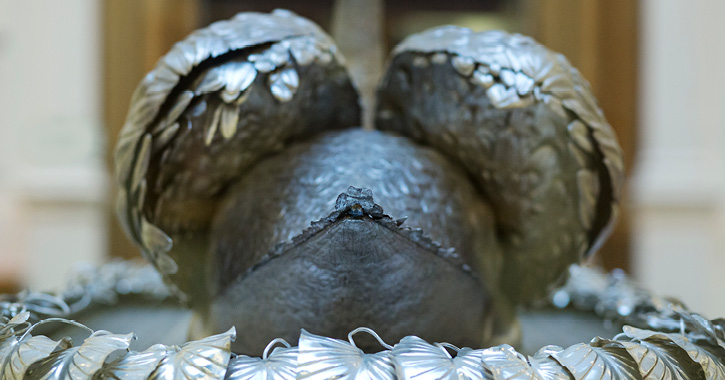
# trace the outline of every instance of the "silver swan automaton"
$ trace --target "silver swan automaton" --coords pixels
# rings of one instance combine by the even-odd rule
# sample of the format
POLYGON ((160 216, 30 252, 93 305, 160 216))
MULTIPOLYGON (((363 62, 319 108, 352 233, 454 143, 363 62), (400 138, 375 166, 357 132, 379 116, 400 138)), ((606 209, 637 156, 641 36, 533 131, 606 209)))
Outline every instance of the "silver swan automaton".
POLYGON ((725 338, 722 321, 704 319, 673 300, 655 297, 631 284, 622 274, 606 274, 575 265, 596 251, 613 227, 623 180, 622 156, 617 141, 583 78, 563 56, 522 35, 445 26, 412 35, 392 50, 373 104, 362 102, 341 54, 330 37, 311 22, 286 10, 268 14, 244 13, 196 31, 175 46, 142 81, 136 91, 115 152, 119 219, 154 269, 116 262, 80 278, 76 285, 60 295, 29 293, 3 296, 0 335, 0 372, 3 378, 53 378, 408 379, 725 379, 725 338), (118 319, 127 304, 147 305, 128 314, 147 330, 174 332, 194 341, 178 345, 131 346, 134 335, 113 334, 84 326, 118 319), (561 347, 532 344, 536 331, 567 336, 576 325, 607 337, 561 347), (613 322, 608 327, 569 310, 547 325, 547 312, 518 312, 519 307, 541 303, 595 313, 613 322), (85 341, 75 347, 65 335, 87 330, 85 341), (191 312, 173 304, 180 300, 191 312))

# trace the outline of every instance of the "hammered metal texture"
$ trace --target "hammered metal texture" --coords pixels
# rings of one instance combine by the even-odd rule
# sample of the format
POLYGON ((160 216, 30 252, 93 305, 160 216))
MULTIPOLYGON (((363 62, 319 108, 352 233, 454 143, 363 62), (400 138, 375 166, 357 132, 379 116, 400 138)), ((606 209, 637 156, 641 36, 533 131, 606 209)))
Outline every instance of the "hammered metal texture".
POLYGON ((486 281, 494 284, 500 269, 501 253, 496 241, 492 209, 483 201, 462 170, 452 165, 446 157, 429 148, 418 146, 408 139, 380 132, 353 129, 328 133, 306 142, 293 145, 284 151, 261 162, 229 189, 214 222, 212 237, 214 257, 218 260, 216 277, 222 289, 257 263, 279 244, 291 241, 315 221, 326 216, 335 209, 338 195, 345 193, 350 186, 369 189, 376 204, 395 220, 401 220, 403 226, 418 230, 446 249, 457 255, 486 281))
POLYGON ((479 345, 492 338, 488 320, 508 307, 502 301, 494 311, 490 306, 500 257, 491 210, 480 198, 464 173, 433 150, 415 145, 407 139, 375 131, 349 130, 328 133, 313 141, 294 145, 278 155, 261 162, 228 191, 227 198, 219 210, 213 229, 213 255, 218 258, 219 294, 214 300, 210 318, 213 332, 230 324, 254 330, 239 338, 233 347, 246 354, 257 354, 263 343, 275 337, 292 340, 301 327, 337 339, 361 324, 373 328, 386 340, 397 340, 412 333, 433 340, 445 338, 462 345, 479 345), (357 217, 347 208, 361 207, 357 217), (334 210, 335 216, 323 218, 334 210))

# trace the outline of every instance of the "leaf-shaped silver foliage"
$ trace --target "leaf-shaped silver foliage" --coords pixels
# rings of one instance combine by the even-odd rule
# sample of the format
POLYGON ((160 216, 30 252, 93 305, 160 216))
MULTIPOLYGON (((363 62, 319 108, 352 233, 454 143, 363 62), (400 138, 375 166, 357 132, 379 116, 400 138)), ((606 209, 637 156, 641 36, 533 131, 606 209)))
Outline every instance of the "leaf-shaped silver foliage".
MULTIPOLYGON (((18 328, 23 325, 28 326, 27 322, 30 317, 30 311, 23 311, 14 316, 1 325, 0 326, 0 342, 1 342, 9 337, 19 334, 22 327, 19 330, 18 328)), ((5 319, 0 319, 1 321, 5 319)))
POLYGON ((29 335, 25 337, 8 339, 7 343, 3 342, 4 343, 0 349, 0 379, 22 379, 28 367, 39 360, 47 357, 54 351, 70 347, 70 342, 65 339, 59 341, 55 341, 43 336, 30 337, 29 335))
POLYGON ((16 326, 24 323, 28 321, 30 314, 28 311, 24 311, 19 313, 10 319, 3 327, 10 326, 16 326))
POLYGON ((407 336, 395 345, 392 351, 392 355, 396 370, 398 380, 420 379, 431 380, 488 380, 492 378, 490 374, 484 368, 481 360, 482 350, 461 349, 454 359, 442 344, 429 344, 422 339, 414 336, 407 336))
POLYGON ((556 346, 550 346, 552 345, 541 348, 533 357, 528 358, 529 363, 542 378, 548 380, 573 380, 573 377, 570 372, 553 358, 552 354, 563 351, 563 348, 556 346))
POLYGON ((625 326, 623 330, 628 337, 642 341, 662 340, 674 343, 686 352, 690 359, 699 364, 703 368, 706 380, 725 380, 725 367, 723 364, 723 352, 721 347, 715 346, 708 346, 704 343, 700 344, 695 344, 685 336, 679 334, 667 333, 639 329, 629 326, 625 326))
POLYGON ((233 327, 226 332, 196 341, 189 342, 180 347, 175 347, 171 353, 165 357, 151 374, 148 379, 155 380, 198 379, 223 379, 225 375, 230 358, 230 345, 237 335, 233 327))
POLYGON ((561 365, 566 367, 576 380, 637 380, 642 379, 634 361, 624 348, 613 343, 595 338, 590 344, 576 344, 560 352, 551 354, 561 365))
POLYGON ((170 348, 161 344, 156 344, 141 352, 129 352, 108 364, 94 374, 93 379, 96 380, 106 379, 125 380, 145 380, 158 365, 161 360, 169 353, 170 348))
POLYGON ((572 377, 568 370, 552 358, 550 354, 562 351, 561 347, 550 346, 544 347, 533 357, 526 358, 509 345, 502 345, 484 350, 482 354, 482 362, 494 379, 517 380, 570 380, 572 377))
POLYGON ((722 334, 722 330, 716 324, 696 313, 692 313, 684 310, 677 310, 676 313, 680 319, 680 323, 684 325, 686 330, 691 338, 701 339, 705 339, 709 341, 713 344, 717 345, 725 349, 725 338, 722 334))
POLYGON ((299 370, 298 379, 323 380, 323 379, 378 380, 395 379, 395 370, 392 363, 391 352, 387 350, 372 354, 367 354, 353 344, 352 339, 350 343, 340 340, 315 335, 302 330, 299 343, 299 370))
POLYGON ((494 379, 519 380, 543 380, 544 378, 533 368, 529 364, 525 358, 512 347, 506 344, 490 348, 483 351, 482 356, 482 361, 485 366, 492 374, 494 379))
POLYGON ((654 339, 634 342, 621 342, 622 345, 637 363, 640 373, 645 380, 685 380, 697 378, 701 378, 705 375, 699 365, 695 363, 674 343, 659 339, 654 339))
POLYGON ((102 367, 107 357, 112 353, 118 350, 128 349, 134 334, 123 335, 110 333, 105 331, 97 331, 84 341, 82 345, 55 352, 46 358, 35 363, 28 368, 25 375, 25 379, 53 379, 84 380, 89 378, 102 367))
POLYGON ((289 346, 284 340, 273 340, 267 347, 262 358, 251 357, 247 356, 240 356, 231 360, 226 375, 225 379, 230 380, 293 380, 297 378, 298 348, 289 346), (273 350, 269 356, 267 354, 270 348, 280 341, 285 343, 286 347, 278 347, 273 350))

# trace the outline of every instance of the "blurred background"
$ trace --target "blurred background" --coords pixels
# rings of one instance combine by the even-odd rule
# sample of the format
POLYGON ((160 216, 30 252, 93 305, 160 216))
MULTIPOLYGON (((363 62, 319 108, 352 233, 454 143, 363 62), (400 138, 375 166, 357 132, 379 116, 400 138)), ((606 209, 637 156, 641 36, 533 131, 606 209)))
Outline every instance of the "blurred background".
MULTIPOLYGON (((547 46, 565 54, 588 80, 623 146, 629 178, 619 227, 596 259, 608 268, 622 267, 657 294, 677 296, 695 310, 712 318, 725 316, 725 298, 719 294, 725 283, 725 212, 725 73, 721 66, 725 60, 725 2, 718 0, 477 0, 448 2, 421 0, 414 2, 387 0, 383 30, 388 50, 408 34, 441 24, 456 24, 478 29, 500 29, 532 35, 547 46)), ((125 117, 132 92, 142 77, 171 46, 194 29, 242 11, 268 11, 278 7, 291 9, 330 30, 333 1, 266 0, 262 1, 226 0, 0 0, 0 292, 13 292, 25 287, 40 291, 61 288, 78 262, 100 263, 112 257, 134 257, 139 255, 119 230, 112 210, 114 186, 110 169, 113 145, 125 117)))

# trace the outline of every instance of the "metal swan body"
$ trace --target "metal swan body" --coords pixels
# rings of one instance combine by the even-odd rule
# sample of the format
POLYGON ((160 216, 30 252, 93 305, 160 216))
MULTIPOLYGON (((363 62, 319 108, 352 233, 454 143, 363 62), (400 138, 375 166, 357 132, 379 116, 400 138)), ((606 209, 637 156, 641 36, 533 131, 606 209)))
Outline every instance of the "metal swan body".
POLYGON ((268 14, 244 13, 195 32, 172 49, 138 87, 116 150, 120 218, 128 234, 179 295, 188 299, 205 330, 223 331, 234 325, 241 331, 233 349, 257 355, 272 338, 294 339, 302 328, 316 334, 340 338, 356 327, 369 326, 390 342, 412 334, 430 341, 447 341, 460 346, 481 346, 495 341, 515 329, 514 306, 540 298, 563 278, 569 266, 598 248, 614 222, 623 175, 620 148, 585 82, 567 61, 529 38, 500 32, 475 33, 464 28, 442 27, 411 36, 393 51, 377 95, 375 131, 359 129, 361 112, 356 91, 330 38, 311 22, 284 10, 268 14))

